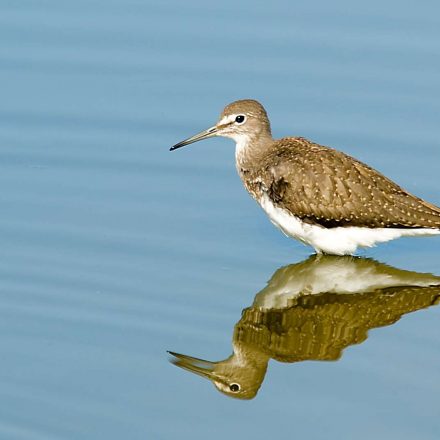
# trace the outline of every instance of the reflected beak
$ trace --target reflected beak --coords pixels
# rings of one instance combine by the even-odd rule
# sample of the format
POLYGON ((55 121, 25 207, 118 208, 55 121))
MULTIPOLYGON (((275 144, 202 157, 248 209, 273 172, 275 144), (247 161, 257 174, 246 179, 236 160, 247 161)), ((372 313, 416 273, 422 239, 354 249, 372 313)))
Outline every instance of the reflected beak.
POLYGON ((216 136, 218 129, 216 126, 214 126, 197 134, 176 144, 170 148, 170 151, 172 151, 182 147, 201 140, 206 139, 210 137, 216 136))
POLYGON ((201 376, 210 380, 218 380, 214 370, 216 363, 173 352, 169 351, 167 352, 174 357, 171 361, 174 365, 201 376))

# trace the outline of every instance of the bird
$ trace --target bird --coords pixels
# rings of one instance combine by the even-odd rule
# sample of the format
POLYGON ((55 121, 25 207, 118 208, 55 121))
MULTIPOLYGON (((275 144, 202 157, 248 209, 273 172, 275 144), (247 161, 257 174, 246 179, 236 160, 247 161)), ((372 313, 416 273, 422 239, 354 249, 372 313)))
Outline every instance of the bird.
POLYGON ((235 155, 237 171, 246 189, 266 213, 273 224, 286 235, 313 247, 317 254, 350 255, 355 253, 358 248, 365 248, 405 236, 427 236, 440 234, 440 208, 410 193, 375 169, 343 152, 313 142, 303 137, 286 137, 279 139, 273 139, 269 119, 264 106, 254 99, 243 99, 227 104, 215 125, 172 146, 172 151, 195 142, 216 136, 231 138, 236 142, 235 155))

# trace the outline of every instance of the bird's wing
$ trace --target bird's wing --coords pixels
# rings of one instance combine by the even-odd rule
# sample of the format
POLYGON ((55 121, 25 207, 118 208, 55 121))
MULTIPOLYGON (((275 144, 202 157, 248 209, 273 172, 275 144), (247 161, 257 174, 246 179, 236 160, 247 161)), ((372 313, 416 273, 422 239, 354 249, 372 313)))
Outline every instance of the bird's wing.
POLYGON ((278 141, 277 148, 273 149, 270 158, 265 161, 266 165, 264 184, 266 192, 272 202, 305 221, 327 227, 348 226, 381 227, 414 228, 440 228, 440 208, 426 202, 409 193, 374 169, 341 152, 316 144, 301 138, 288 138, 278 141))
POLYGON ((262 309, 255 307, 245 309, 240 320, 235 327, 234 342, 251 343, 260 352, 267 353, 271 358, 284 362, 294 362, 306 360, 337 360, 347 346, 363 342, 368 336, 368 330, 392 324, 400 319, 402 315, 438 304, 440 296, 440 288, 436 286, 428 287, 406 286, 380 289, 370 292, 353 294, 325 293, 309 295, 302 295, 294 299, 290 307, 278 309, 262 309))

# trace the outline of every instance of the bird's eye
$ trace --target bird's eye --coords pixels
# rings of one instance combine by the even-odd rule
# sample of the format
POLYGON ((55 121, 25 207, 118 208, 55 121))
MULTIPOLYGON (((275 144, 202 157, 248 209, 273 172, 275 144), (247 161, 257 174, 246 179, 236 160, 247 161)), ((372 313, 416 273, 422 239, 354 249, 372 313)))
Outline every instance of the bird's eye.
POLYGON ((245 119, 245 116, 243 115, 238 115, 237 117, 236 115, 235 122, 239 124, 240 124, 244 123, 245 119))
POLYGON ((230 391, 235 393, 239 391, 240 391, 240 385, 236 383, 234 383, 229 386, 230 390, 230 391))

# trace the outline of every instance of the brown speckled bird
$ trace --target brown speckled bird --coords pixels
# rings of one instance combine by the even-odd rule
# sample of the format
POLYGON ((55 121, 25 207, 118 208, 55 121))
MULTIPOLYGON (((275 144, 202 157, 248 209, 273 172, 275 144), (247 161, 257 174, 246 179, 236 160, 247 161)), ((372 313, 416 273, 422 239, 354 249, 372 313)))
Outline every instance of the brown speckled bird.
POLYGON ((440 208, 411 194, 371 167, 337 150, 319 145, 300 137, 291 137, 274 140, 271 133, 270 123, 264 107, 256 100, 238 100, 225 107, 216 125, 173 146, 171 150, 214 136, 231 137, 236 143, 236 164, 239 175, 248 191, 268 215, 271 221, 287 235, 314 247, 317 253, 323 253, 340 255, 353 253, 359 247, 370 247, 379 242, 383 242, 404 236, 440 235, 440 208))

